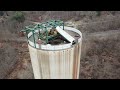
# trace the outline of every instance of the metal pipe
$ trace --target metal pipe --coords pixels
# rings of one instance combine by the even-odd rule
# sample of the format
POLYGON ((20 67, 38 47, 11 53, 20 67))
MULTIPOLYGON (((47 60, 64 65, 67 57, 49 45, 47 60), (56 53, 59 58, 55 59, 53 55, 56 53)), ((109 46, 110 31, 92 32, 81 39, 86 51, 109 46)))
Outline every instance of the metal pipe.
POLYGON ((36 47, 35 39, 34 35, 34 31, 32 31, 33 35, 34 45, 35 49, 36 47))

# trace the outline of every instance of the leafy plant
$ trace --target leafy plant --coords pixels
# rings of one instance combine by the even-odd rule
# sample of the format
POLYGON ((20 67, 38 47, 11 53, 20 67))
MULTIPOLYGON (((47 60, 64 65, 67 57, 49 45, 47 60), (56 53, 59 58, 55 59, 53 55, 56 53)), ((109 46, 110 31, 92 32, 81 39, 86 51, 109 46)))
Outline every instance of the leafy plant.
POLYGON ((18 21, 20 24, 20 22, 24 22, 25 20, 24 14, 22 12, 18 11, 16 11, 13 16, 12 19, 18 21))
POLYGON ((97 16, 101 16, 101 11, 95 11, 97 12, 97 16))
POLYGON ((4 14, 4 12, 2 11, 0 11, 0 16, 3 16, 4 14))

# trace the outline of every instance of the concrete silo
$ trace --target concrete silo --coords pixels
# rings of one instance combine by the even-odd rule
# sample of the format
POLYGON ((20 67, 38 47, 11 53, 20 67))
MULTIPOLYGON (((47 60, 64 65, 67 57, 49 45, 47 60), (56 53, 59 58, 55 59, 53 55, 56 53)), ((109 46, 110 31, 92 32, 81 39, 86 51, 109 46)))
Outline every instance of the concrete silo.
POLYGON ((81 49, 82 39, 82 35, 80 31, 74 28, 65 26, 63 22, 59 20, 51 20, 51 21, 40 23, 31 26, 27 26, 24 30, 21 31, 25 31, 27 36, 28 44, 30 55, 31 60, 34 74, 35 79, 77 79, 79 78, 80 64, 81 49))

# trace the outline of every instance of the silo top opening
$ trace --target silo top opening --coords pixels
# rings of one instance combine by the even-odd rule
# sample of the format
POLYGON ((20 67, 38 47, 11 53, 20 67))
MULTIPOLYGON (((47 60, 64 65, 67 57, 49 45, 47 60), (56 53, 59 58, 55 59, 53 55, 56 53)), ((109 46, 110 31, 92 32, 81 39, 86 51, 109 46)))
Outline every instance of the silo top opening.
POLYGON ((34 48, 48 50, 57 50, 69 48, 76 44, 80 42, 82 35, 80 31, 74 28, 70 27, 64 26, 64 22, 59 20, 50 20, 50 21, 42 23, 38 23, 34 25, 28 26, 23 30, 22 31, 26 32, 26 34, 28 41, 29 45, 33 46, 34 48))

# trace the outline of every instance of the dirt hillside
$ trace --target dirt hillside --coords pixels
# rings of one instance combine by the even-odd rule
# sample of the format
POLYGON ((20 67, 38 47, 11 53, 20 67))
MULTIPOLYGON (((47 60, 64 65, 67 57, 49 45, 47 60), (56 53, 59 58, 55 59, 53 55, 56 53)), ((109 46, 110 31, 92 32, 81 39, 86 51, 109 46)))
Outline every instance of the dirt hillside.
POLYGON ((19 22, 11 18, 15 15, 15 11, 2 11, 2 15, 0 10, 0 79, 33 79, 34 77, 30 59, 27 43, 25 37, 21 37, 19 36, 19 32, 23 27, 32 23, 33 22, 41 22, 46 21, 50 19, 59 19, 63 20, 66 24, 67 25, 74 27, 78 29, 82 32, 83 36, 82 51, 81 58, 80 75, 80 79, 120 79, 120 54, 119 56, 120 50, 120 12, 118 11, 100 11, 102 12, 94 11, 22 11, 23 14, 25 18, 25 22, 19 22))

